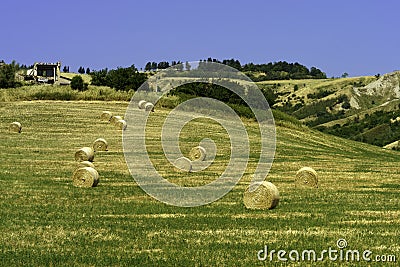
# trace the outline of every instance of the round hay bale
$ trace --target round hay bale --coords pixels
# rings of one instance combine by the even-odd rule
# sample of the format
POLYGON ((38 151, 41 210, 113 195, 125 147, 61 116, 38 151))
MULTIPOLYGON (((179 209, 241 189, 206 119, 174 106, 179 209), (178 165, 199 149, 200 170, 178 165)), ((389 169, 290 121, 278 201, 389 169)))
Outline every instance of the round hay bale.
POLYGON ((81 161, 83 162, 79 162, 78 167, 78 168, 87 167, 95 168, 94 164, 92 162, 88 161, 81 161))
POLYGON ((102 138, 99 138, 95 140, 93 144, 93 149, 95 152, 100 151, 107 151, 108 145, 107 141, 106 140, 102 138))
POLYGON ((243 200, 244 204, 247 209, 273 209, 278 205, 279 201, 279 192, 275 185, 270 182, 264 181, 250 184, 244 193, 243 200))
POLYGON ((75 160, 79 162, 86 161, 90 161, 91 163, 94 159, 94 152, 92 148, 90 147, 84 147, 76 151, 75 156, 75 160))
POLYGON ((179 171, 191 172, 192 168, 192 164, 191 162, 188 158, 184 157, 179 157, 181 158, 176 159, 174 163, 174 164, 179 171))
POLYGON ((110 123, 114 125, 118 122, 118 121, 124 119, 120 116, 114 116, 110 119, 110 123))
POLYGON ((101 116, 101 120, 109 122, 112 117, 113 116, 111 112, 107 111, 103 111, 102 115, 101 116))
POLYGON ((12 132, 21 133, 22 129, 22 127, 20 123, 18 122, 12 122, 9 126, 9 131, 12 132))
POLYGON ((204 148, 200 146, 195 146, 197 147, 192 148, 189 154, 189 158, 193 161, 204 161, 206 157, 206 152, 205 148, 204 148))
POLYGON ((144 109, 145 108, 145 104, 148 102, 144 100, 142 100, 138 102, 138 108, 140 109, 144 109))
POLYGON ((97 171, 94 168, 90 167, 84 167, 77 169, 73 174, 73 185, 79 187, 96 187, 99 181, 99 175, 97 171))
POLYGON ((394 141, 396 142, 393 142, 387 145, 383 146, 384 149, 399 150, 400 150, 400 142, 398 141, 394 141))
POLYGON ((118 120, 115 124, 115 125, 118 129, 125 130, 127 128, 127 124, 125 120, 118 120))
POLYGON ((144 107, 144 108, 146 111, 150 111, 154 112, 154 105, 151 103, 147 102, 144 107))
POLYGON ((318 188, 318 178, 317 174, 315 170, 309 167, 304 167, 297 171, 296 176, 296 184, 303 186, 318 188))

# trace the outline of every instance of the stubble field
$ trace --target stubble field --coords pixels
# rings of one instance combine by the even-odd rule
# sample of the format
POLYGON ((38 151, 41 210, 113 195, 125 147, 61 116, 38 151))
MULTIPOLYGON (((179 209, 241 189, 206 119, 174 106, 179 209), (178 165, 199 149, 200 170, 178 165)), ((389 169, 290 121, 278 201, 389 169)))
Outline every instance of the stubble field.
MULTIPOLYGON (((325 135, 287 122, 277 122, 277 147, 274 163, 267 179, 278 187, 281 197, 278 207, 272 210, 262 211, 246 210, 241 199, 257 163, 259 137, 254 122, 245 121, 251 143, 250 161, 244 176, 231 192, 216 202, 201 207, 187 208, 170 206, 157 201, 142 191, 128 171, 123 154, 121 131, 99 118, 103 110, 108 110, 117 115, 124 115, 128 102, 76 101, 21 101, 0 103, 0 134, 0 266, 153 266, 258 266, 280 264, 275 254, 273 261, 259 261, 256 253, 267 245, 270 250, 314 250, 319 252, 330 247, 336 248, 337 239, 344 238, 348 243, 346 249, 371 250, 374 255, 400 255, 399 231, 400 215, 400 173, 399 169, 400 153, 325 135), (100 175, 100 184, 95 188, 77 188, 72 185, 72 174, 77 165, 74 159, 74 151, 83 146, 89 146, 100 136, 109 142, 109 151, 96 154, 94 163, 100 175), (302 166, 311 166, 319 173, 319 189, 301 188, 294 184, 295 173, 302 166), (20 134, 8 132, 8 124, 14 121, 20 121, 23 128, 20 134)), ((197 185, 218 177, 223 171, 229 158, 229 138, 219 124, 199 120, 194 122, 182 131, 182 152, 187 152, 205 136, 216 140, 218 152, 215 162, 206 171, 188 175, 167 165, 158 145, 160 132, 148 131, 149 153, 156 168, 174 182, 187 186, 197 185)), ((159 126, 169 110, 156 110, 149 121, 159 126)), ((323 262, 314 263, 320 265, 346 264, 339 261, 333 262, 326 258, 323 262)), ((313 263, 288 261, 288 265, 303 266, 313 263)), ((360 263, 381 266, 378 262, 360 263)))

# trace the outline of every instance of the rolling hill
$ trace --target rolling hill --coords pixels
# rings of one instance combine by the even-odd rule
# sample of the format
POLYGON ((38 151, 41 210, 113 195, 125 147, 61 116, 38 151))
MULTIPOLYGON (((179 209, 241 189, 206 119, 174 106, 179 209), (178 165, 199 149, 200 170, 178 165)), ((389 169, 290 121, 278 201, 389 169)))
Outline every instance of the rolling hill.
POLYGON ((326 132, 347 138, 381 146, 396 141, 400 138, 400 131, 396 118, 400 116, 400 91, 399 86, 400 72, 392 72, 379 77, 363 77, 317 80, 279 81, 272 81, 257 83, 261 88, 273 90, 278 97, 274 107, 294 116, 307 125, 326 132))

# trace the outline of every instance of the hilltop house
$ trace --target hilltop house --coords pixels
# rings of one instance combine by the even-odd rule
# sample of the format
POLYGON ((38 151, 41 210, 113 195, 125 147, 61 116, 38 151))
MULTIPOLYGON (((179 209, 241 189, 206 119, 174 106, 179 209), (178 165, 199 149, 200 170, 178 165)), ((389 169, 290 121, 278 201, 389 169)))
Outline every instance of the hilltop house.
POLYGON ((32 76, 36 82, 53 84, 60 80, 60 76, 61 72, 60 70, 61 66, 61 62, 54 63, 50 63, 36 62, 34 65, 33 69, 28 70, 27 72, 27 76, 32 76))

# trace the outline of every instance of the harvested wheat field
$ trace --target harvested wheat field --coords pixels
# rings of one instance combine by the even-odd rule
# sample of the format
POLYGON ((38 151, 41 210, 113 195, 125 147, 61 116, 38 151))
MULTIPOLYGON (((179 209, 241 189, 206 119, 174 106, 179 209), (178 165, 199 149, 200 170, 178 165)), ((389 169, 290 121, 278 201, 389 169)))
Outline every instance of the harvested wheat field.
MULTIPOLYGON (((2 266, 258 266, 279 264, 270 261, 260 262, 256 253, 267 245, 269 249, 303 250, 337 248, 336 243, 339 238, 346 239, 351 249, 371 250, 374 254, 400 254, 399 236, 400 178, 399 165, 400 153, 323 134, 303 127, 280 121, 277 127, 277 148, 274 162, 268 178, 279 190, 279 205, 270 210, 248 210, 243 203, 243 193, 251 181, 259 156, 259 139, 255 123, 245 119, 248 134, 251 141, 250 159, 244 176, 232 190, 218 201, 201 207, 183 208, 166 205, 147 195, 135 182, 128 170, 123 154, 121 132, 98 118, 105 109, 124 116, 128 102, 20 101, 22 102, 2 102, 0 122, 1 153, 0 170, 0 232, 0 255, 2 266), (71 177, 78 164, 74 159, 75 149, 91 145, 99 136, 99 132, 113 150, 95 155, 94 164, 100 176, 100 183, 94 188, 74 187, 71 177), (293 186, 293 181, 297 171, 304 166, 311 166, 319 172, 318 190, 293 186), (22 121, 24 129, 22 134, 10 134, 8 128, 10 121, 22 121)), ((205 119, 196 119, 185 125, 180 134, 181 151, 185 157, 206 137, 213 139, 217 146, 215 160, 207 169, 197 172, 177 172, 163 154, 160 142, 160 127, 169 110, 159 108, 150 114, 146 143, 151 161, 160 174, 173 183, 183 186, 202 186, 218 178, 228 165, 230 152, 229 136, 219 124, 205 119)), ((332 266, 332 261, 318 262, 318 266, 332 266)), ((288 266, 303 266, 289 262, 288 266)), ((372 261, 370 265, 384 266, 372 261)))

